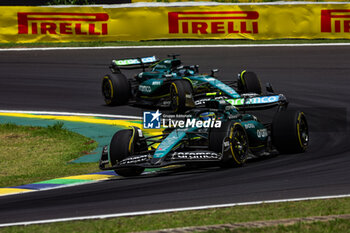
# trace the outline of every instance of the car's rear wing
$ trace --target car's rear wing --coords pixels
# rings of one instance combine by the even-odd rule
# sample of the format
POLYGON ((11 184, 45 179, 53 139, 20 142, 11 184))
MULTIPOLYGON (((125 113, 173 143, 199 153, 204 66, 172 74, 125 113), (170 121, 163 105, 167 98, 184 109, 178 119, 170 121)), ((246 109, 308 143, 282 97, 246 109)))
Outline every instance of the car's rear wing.
POLYGON ((124 59, 112 60, 112 62, 110 68, 115 70, 124 69, 134 69, 143 68, 143 69, 159 61, 156 56, 148 56, 148 57, 128 58, 124 59))
POLYGON ((281 94, 271 94, 273 95, 259 96, 248 96, 240 98, 230 99, 225 99, 227 102, 234 106, 239 110, 248 110, 267 109, 272 108, 278 106, 285 107, 289 104, 285 96, 281 94))

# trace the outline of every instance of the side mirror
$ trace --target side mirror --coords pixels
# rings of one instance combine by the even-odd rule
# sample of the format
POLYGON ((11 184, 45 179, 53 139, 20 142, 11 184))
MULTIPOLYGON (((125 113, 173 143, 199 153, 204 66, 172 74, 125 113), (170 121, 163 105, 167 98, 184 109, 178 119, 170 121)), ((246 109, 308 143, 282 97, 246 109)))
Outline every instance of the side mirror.
POLYGON ((266 83, 266 91, 270 93, 275 93, 271 84, 270 83, 266 83))
POLYGON ((193 66, 193 65, 189 67, 197 73, 199 73, 199 65, 195 65, 193 66))
POLYGON ((211 76, 214 77, 214 74, 220 70, 218 69, 212 69, 211 72, 211 76))

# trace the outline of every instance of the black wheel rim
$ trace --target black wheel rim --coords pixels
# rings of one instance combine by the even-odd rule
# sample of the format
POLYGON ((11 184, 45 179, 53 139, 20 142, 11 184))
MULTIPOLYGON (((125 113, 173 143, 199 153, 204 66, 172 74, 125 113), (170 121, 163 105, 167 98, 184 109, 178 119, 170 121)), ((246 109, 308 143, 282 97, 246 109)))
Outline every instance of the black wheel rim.
POLYGON ((241 127, 235 127, 234 130, 231 140, 232 148, 233 152, 237 159, 241 162, 245 160, 246 158, 248 147, 248 143, 246 135, 244 131, 241 127))
POLYGON ((103 83, 102 88, 103 94, 106 99, 110 99, 111 97, 111 88, 110 84, 108 80, 105 80, 103 83))

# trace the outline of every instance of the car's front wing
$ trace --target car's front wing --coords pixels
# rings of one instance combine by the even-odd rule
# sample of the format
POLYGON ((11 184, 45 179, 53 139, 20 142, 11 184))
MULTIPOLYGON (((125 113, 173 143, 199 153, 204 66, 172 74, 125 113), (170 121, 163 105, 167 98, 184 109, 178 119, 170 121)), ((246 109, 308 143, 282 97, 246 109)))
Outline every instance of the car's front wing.
POLYGON ((217 163, 221 161, 223 157, 222 153, 218 153, 211 151, 204 150, 198 151, 193 151, 173 152, 169 153, 165 158, 156 159, 155 160, 151 154, 135 155, 130 156, 120 161, 116 165, 111 166, 108 156, 108 146, 105 146, 103 149, 100 161, 99 166, 101 170, 113 170, 118 168, 127 167, 136 167, 153 168, 157 168, 177 164, 205 163, 217 163))

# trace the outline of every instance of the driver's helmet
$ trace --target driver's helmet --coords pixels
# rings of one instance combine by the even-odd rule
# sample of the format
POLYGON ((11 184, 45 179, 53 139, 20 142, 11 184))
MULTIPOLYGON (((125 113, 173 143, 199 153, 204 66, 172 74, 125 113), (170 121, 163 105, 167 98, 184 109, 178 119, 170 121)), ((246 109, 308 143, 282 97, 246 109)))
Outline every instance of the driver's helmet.
POLYGON ((216 118, 216 114, 213 112, 204 112, 200 114, 199 117, 201 120, 205 121, 210 119, 214 120, 216 118))
POLYGON ((185 68, 181 68, 177 70, 177 74, 181 77, 185 76, 194 75, 194 71, 190 69, 185 68))

